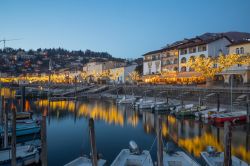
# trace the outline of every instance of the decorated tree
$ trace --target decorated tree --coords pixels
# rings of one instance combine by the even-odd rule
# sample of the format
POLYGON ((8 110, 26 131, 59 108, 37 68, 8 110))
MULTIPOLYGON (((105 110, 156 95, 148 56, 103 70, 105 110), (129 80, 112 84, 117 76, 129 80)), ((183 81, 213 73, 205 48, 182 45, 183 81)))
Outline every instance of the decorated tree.
POLYGON ((133 82, 134 83, 138 81, 139 79, 140 81, 140 76, 138 72, 136 71, 132 71, 134 72, 129 73, 127 80, 128 78, 128 80, 133 82))
POLYGON ((222 71, 230 68, 231 67, 239 64, 244 65, 250 65, 250 56, 244 56, 235 54, 232 54, 228 55, 220 55, 220 56, 215 58, 209 57, 198 57, 190 58, 188 62, 187 61, 187 66, 191 68, 195 71, 200 73, 208 80, 206 81, 211 81, 215 75, 216 74, 222 72, 222 71))

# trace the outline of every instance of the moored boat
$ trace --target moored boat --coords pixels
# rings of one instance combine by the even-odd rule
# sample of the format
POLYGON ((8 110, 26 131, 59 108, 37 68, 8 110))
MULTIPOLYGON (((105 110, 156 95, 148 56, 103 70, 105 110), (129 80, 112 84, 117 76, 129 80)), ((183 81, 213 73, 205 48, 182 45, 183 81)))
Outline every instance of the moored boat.
MULTIPOLYGON (((68 163, 63 166, 92 166, 92 162, 90 158, 82 156, 83 157, 79 157, 69 163, 68 163)), ((99 166, 104 166, 106 162, 106 160, 102 159, 98 159, 97 164, 99 166)))
POLYGON ((240 111, 236 112, 224 113, 218 114, 212 118, 215 123, 233 122, 234 123, 244 121, 246 121, 247 117, 247 115, 246 111, 240 111))
MULTIPOLYGON (((17 124, 16 127, 16 135, 17 137, 20 136, 35 134, 40 132, 40 126, 38 124, 34 123, 30 124, 17 124)), ((0 128, 0 132, 1 138, 4 134, 4 130, 2 126, 0 128)), ((12 134, 11 127, 9 127, 8 135, 11 136, 12 134)))
POLYGON ((179 151, 172 153, 166 153, 164 150, 163 155, 163 165, 166 166, 199 166, 199 164, 185 153, 181 151, 179 151))
MULTIPOLYGON (((34 164, 38 164, 40 159, 40 156, 39 147, 38 147, 31 145, 22 145, 16 147, 16 160, 17 166, 21 166, 34 164)), ((12 160, 11 153, 11 148, 6 148, 8 149, 1 149, 0 152, 0 165, 3 166, 10 166, 11 164, 11 158, 12 160)))
MULTIPOLYGON (((214 148, 210 146, 208 146, 206 151, 201 152, 201 156, 205 163, 205 165, 210 166, 216 166, 214 165, 223 166, 224 164, 224 152, 216 152, 214 148)), ((232 166, 247 166, 249 165, 245 162, 234 156, 232 156, 232 166)))
MULTIPOLYGON (((16 114, 16 118, 17 120, 24 119, 28 119, 32 118, 32 112, 17 112, 16 114)), ((8 118, 11 119, 12 117, 12 116, 10 113, 8 118)))
POLYGON ((123 98, 118 100, 117 103, 120 104, 131 104, 135 102, 136 98, 132 96, 133 97, 128 97, 124 96, 123 98))
POLYGON ((193 159, 185 153, 186 152, 176 150, 175 146, 172 142, 168 142, 165 149, 164 148, 163 155, 163 165, 166 166, 184 166, 199 166, 199 164, 193 159))
POLYGON ((130 165, 137 166, 153 166, 153 162, 150 155, 149 151, 145 150, 144 149, 141 153, 137 145, 134 141, 130 141, 129 144, 129 149, 125 149, 121 150, 121 151, 112 163, 111 166, 126 166, 130 165))

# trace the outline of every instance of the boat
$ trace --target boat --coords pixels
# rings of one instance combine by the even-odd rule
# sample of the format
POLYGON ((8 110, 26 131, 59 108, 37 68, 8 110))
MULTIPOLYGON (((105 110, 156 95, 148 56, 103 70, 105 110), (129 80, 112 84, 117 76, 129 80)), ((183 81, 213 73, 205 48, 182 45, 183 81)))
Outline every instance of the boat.
POLYGON ((213 119, 214 122, 217 123, 231 122, 235 123, 237 122, 246 121, 247 117, 247 112, 245 111, 240 111, 236 112, 232 112, 226 113, 217 114, 213 119))
POLYGON ((163 152, 163 165, 166 166, 198 166, 200 165, 185 153, 181 151, 179 151, 175 152, 170 154, 170 153, 163 152))
POLYGON ((150 155, 149 151, 145 150, 144 149, 141 153, 137 145, 134 141, 130 141, 129 144, 129 149, 125 149, 121 150, 121 151, 112 163, 111 166, 147 166, 153 166, 153 162, 150 155))
MULTIPOLYGON (((17 137, 20 136, 35 134, 40 132, 40 126, 38 124, 34 123, 30 124, 17 124, 16 127, 16 135, 17 137)), ((0 128, 0 136, 2 137, 4 134, 4 130, 2 126, 0 128)), ((8 135, 11 136, 12 134, 12 127, 8 127, 8 135)))
POLYGON ((134 97, 128 97, 124 96, 123 98, 118 100, 117 103, 118 104, 131 104, 135 102, 136 98, 134 97))
POLYGON ((164 102, 163 103, 159 103, 153 104, 151 105, 151 109, 155 110, 156 111, 165 111, 170 110, 170 105, 168 103, 164 102))
MULTIPOLYGON (((68 163, 65 165, 63 166, 92 166, 92 162, 90 158, 82 156, 83 157, 79 157, 69 163, 68 163)), ((98 159, 97 164, 99 166, 104 166, 106 162, 106 160, 102 159, 98 159)))
POLYGON ((140 99, 134 103, 134 108, 137 109, 151 109, 151 105, 155 103, 155 101, 151 100, 141 99, 143 98, 140 99))
MULTIPOLYGON (((216 152, 215 148, 211 146, 208 146, 206 151, 201 152, 201 156, 207 166, 216 166, 214 165, 223 166, 224 164, 224 152, 216 152)), ((247 163, 234 156, 232 156, 232 166, 250 166, 247 163)))
MULTIPOLYGON (((19 166, 29 165, 38 164, 40 160, 40 152, 39 148, 41 147, 37 147, 33 145, 21 145, 16 147, 16 165, 19 166)), ((0 152, 0 165, 3 166, 10 166, 11 164, 11 148, 7 148, 5 149, 1 149, 0 152)))
MULTIPOLYGON (((32 117, 32 112, 17 112, 16 115, 16 120, 25 119, 31 119, 32 117)), ((9 114, 8 117, 8 119, 12 119, 12 114, 9 114)))
MULTIPOLYGON (((66 164, 63 166, 92 166, 92 160, 95 160, 95 158, 90 158, 93 157, 93 155, 89 157, 87 156, 81 156, 66 164)), ((93 135, 94 131, 94 122, 93 118, 90 118, 89 121, 89 126, 90 134, 89 134, 91 138, 90 142, 92 151, 91 152, 95 151, 96 153, 96 148, 92 147, 95 146, 95 139, 93 135)), ((97 165, 100 166, 104 166, 106 164, 106 160, 100 158, 100 155, 96 154, 94 156, 96 156, 97 161, 97 165)))
POLYGON ((177 116, 195 116, 195 113, 201 111, 205 110, 207 107, 205 106, 191 106, 190 104, 190 107, 186 107, 186 108, 184 107, 183 109, 179 109, 179 111, 176 111, 175 114, 177 116))
POLYGON ((164 148, 163 155, 163 165, 166 166, 201 166, 198 163, 184 152, 182 151, 176 151, 174 146, 175 145, 170 142, 168 142, 166 148, 164 148))
MULTIPOLYGON (((209 109, 201 111, 195 113, 195 116, 201 118, 207 118, 205 119, 209 118, 210 115, 217 114, 218 113, 217 108, 212 108, 210 109, 209 109)), ((227 110, 225 108, 221 108, 219 111, 219 113, 225 112, 227 110)))

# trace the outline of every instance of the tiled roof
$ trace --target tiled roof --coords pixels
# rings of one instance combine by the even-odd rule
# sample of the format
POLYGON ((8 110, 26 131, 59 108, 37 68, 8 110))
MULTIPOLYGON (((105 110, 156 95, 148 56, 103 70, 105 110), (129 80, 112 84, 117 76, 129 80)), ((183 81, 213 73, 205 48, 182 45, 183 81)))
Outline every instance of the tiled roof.
POLYGON ((236 43, 243 40, 244 39, 250 39, 250 33, 242 32, 226 32, 222 33, 205 33, 199 36, 193 37, 195 38, 184 39, 167 45, 161 49, 156 50, 148 52, 142 55, 142 56, 159 53, 165 51, 173 49, 178 49, 201 45, 210 43, 219 39, 224 38, 228 39, 231 43, 236 43))
POLYGON ((244 44, 250 43, 250 40, 240 40, 242 41, 238 41, 233 43, 229 45, 228 46, 228 47, 231 46, 239 45, 244 44))

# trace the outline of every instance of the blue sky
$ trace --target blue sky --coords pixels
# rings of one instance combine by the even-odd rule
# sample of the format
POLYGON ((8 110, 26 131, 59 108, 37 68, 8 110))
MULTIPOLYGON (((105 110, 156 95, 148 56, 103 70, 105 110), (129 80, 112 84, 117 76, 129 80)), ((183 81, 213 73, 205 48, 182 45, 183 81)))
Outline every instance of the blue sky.
MULTIPOLYGON (((22 38, 22 40, 12 41, 5 44, 10 47, 29 49, 61 47, 71 50, 86 49, 90 49, 94 51, 106 51, 116 57, 131 58, 136 58, 149 51, 160 48, 169 43, 186 38, 195 36, 207 32, 218 32, 235 31, 250 32, 250 23, 249 18, 250 0, 0 0, 0 39, 4 38, 8 39, 17 38, 22 38)), ((0 43, 0 49, 4 45, 0 43)))

